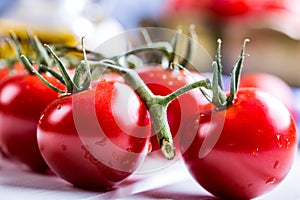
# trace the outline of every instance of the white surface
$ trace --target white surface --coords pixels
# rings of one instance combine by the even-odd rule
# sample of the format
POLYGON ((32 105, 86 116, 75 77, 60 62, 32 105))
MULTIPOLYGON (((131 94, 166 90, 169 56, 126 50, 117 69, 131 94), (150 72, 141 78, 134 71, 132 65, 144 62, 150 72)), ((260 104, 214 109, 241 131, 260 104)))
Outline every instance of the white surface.
MULTIPOLYGON (((21 167, 3 158, 0 162, 0 199, 23 200, 72 200, 89 200, 112 199, 214 199, 211 195, 195 183, 185 168, 181 160, 172 163, 172 164, 158 170, 146 173, 139 173, 132 175, 129 179, 122 183, 118 189, 104 193, 88 191, 75 188, 57 177, 50 175, 42 175, 33 173, 25 170, 21 167)), ((256 199, 259 200, 280 200, 284 199, 293 200, 300 200, 300 192, 299 188, 300 176, 300 154, 299 152, 295 162, 289 174, 283 182, 274 190, 263 196, 256 199)))

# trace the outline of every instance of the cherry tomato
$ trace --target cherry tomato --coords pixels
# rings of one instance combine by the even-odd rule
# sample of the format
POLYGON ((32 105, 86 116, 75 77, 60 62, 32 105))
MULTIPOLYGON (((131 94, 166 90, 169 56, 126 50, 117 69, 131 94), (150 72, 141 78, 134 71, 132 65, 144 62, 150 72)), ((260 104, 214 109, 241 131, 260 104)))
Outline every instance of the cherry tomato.
POLYGON ((286 0, 271 0, 273 1, 267 0, 205 0, 201 1, 197 0, 173 0, 171 6, 169 4, 168 7, 171 7, 171 11, 184 11, 187 13, 198 11, 201 15, 202 12, 208 12, 214 16, 219 17, 224 20, 224 18, 235 16, 242 16, 250 14, 265 12, 277 10, 281 10, 288 9, 286 5, 286 0))
MULTIPOLYGON (((40 80, 37 76, 24 73, 10 76, 2 80, 0 87, 0 146, 6 155, 27 165, 34 171, 43 172, 48 168, 41 155, 37 146, 36 131, 37 126, 40 115, 47 105, 54 100, 58 98, 58 93, 49 88, 43 83, 40 80)), ((52 77, 45 74, 44 77, 51 83, 58 87, 63 88, 62 84, 52 77)))
POLYGON ((78 187, 107 190, 124 180, 138 168, 148 153, 149 141, 151 130, 151 125, 148 112, 140 99, 132 89, 127 85, 121 82, 107 81, 103 80, 91 89, 60 98, 50 104, 45 110, 41 116, 37 131, 39 148, 45 160, 51 169, 61 178, 78 187))
POLYGON ((193 134, 186 134, 182 141, 181 146, 185 163, 189 171, 196 181, 209 192, 216 196, 227 199, 249 199, 257 197, 271 190, 279 184, 287 175, 294 161, 297 150, 297 135, 294 121, 290 113, 284 105, 278 99, 267 93, 253 88, 241 88, 237 94, 236 98, 231 106, 224 110, 217 110, 211 104, 207 104, 207 109, 200 116, 198 126, 192 123, 188 125, 186 130, 193 134))
POLYGON ((266 92, 267 92, 281 100, 287 107, 290 110, 294 117, 296 117, 296 116, 294 97, 291 87, 284 81, 278 77, 274 75, 266 73, 262 73, 256 72, 258 73, 251 73, 243 74, 241 77, 239 87, 253 87, 258 88, 266 92))
MULTIPOLYGON (((12 70, 12 73, 11 74, 15 74, 22 73, 26 72, 26 70, 24 66, 21 62, 18 62, 14 63, 11 70, 12 70)), ((2 66, 0 69, 0 80, 1 80, 10 74, 10 72, 9 68, 6 66, 2 66)))
MULTIPOLYGON (((198 73, 188 73, 183 70, 167 70, 160 66, 147 66, 137 70, 139 75, 149 88, 155 95, 160 95, 164 96, 169 94, 177 89, 195 81, 204 79, 204 77, 198 73)), ((169 123, 171 132, 174 140, 175 147, 178 147, 178 151, 179 149, 180 133, 182 132, 182 128, 189 116, 194 115, 198 110, 197 108, 201 105, 207 103, 207 101, 198 88, 189 92, 184 94, 177 99, 173 101, 168 105, 167 112, 168 123, 169 123)), ((152 151, 158 150, 160 148, 157 140, 156 135, 152 135, 151 140, 152 147, 152 151)))

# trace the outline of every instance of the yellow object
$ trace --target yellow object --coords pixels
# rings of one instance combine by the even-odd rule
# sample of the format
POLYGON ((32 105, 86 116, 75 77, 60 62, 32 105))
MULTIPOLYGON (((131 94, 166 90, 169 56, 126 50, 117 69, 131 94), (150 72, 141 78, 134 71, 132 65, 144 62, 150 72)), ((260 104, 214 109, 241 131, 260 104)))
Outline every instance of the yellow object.
MULTIPOLYGON (((9 35, 9 32, 14 32, 20 39, 22 44, 22 41, 26 42, 28 38, 28 33, 30 32, 38 36, 38 37, 42 43, 53 44, 59 44, 74 45, 78 44, 78 40, 77 39, 71 32, 67 27, 61 27, 57 28, 44 26, 43 27, 35 25, 22 23, 17 21, 6 19, 0 19, 0 37, 9 35)), ((2 40, 1 42, 0 40, 0 58, 5 58, 10 55, 11 55, 12 51, 12 49, 8 44, 8 43, 2 40)))

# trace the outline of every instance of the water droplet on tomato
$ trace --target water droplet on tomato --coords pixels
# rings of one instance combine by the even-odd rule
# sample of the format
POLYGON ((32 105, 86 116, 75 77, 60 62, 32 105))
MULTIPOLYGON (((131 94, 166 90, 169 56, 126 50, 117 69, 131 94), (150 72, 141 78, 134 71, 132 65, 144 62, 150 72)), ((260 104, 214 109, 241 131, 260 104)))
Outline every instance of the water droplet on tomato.
POLYGON ((273 166, 274 169, 278 169, 280 166, 279 161, 276 161, 273 166))
POLYGON ((96 144, 94 145, 105 146, 106 142, 106 138, 104 137, 101 138, 93 144, 96 144))
POLYGON ((259 134, 263 133, 264 132, 260 129, 258 129, 257 132, 259 134))
POLYGON ((168 84, 170 86, 174 85, 173 84, 173 81, 169 81, 168 84))
POLYGON ((279 135, 276 136, 278 141, 280 141, 281 135, 277 134, 279 135))
POLYGON ((57 106, 57 110, 60 110, 61 108, 61 104, 58 104, 57 106))
POLYGON ((152 149, 152 146, 153 148, 151 141, 148 146, 148 154, 151 153, 152 149))
POLYGON ((165 74, 163 74, 162 77, 163 80, 166 80, 167 79, 167 75, 165 74))
POLYGON ((276 178, 274 177, 269 178, 266 182, 266 184, 274 184, 276 182, 276 178))
POLYGON ((286 140, 286 149, 289 149, 291 143, 288 137, 286 140))
POLYGON ((61 145, 61 147, 62 151, 66 151, 67 150, 67 146, 65 145, 61 145))
POLYGON ((40 124, 43 119, 44 117, 44 114, 42 114, 39 119, 39 122, 40 124))
POLYGON ((119 155, 115 152, 113 152, 112 155, 114 158, 114 159, 119 160, 119 155))
POLYGON ((128 151, 126 152, 132 152, 132 148, 130 147, 129 146, 126 150, 128 151))
POLYGON ((178 76, 177 78, 179 81, 183 80, 183 77, 182 76, 178 76))
POLYGON ((277 144, 279 149, 280 149, 284 146, 283 145, 280 140, 279 140, 277 144))
POLYGON ((225 144, 229 147, 232 148, 236 145, 233 143, 232 143, 225 144))
POLYGON ((130 163, 128 162, 130 161, 126 160, 121 163, 124 165, 128 165, 130 163))
POLYGON ((257 148, 252 152, 253 156, 256 156, 254 157, 258 156, 259 148, 257 148))

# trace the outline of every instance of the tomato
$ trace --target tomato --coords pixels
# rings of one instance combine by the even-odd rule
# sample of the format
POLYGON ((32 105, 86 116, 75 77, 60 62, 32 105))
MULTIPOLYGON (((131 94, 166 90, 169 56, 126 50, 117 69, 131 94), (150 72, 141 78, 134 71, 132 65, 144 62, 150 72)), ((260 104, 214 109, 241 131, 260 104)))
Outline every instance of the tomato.
POLYGON ((60 177, 77 187, 90 188, 101 190, 107 190, 124 180, 138 168, 148 153, 149 139, 151 132, 151 125, 148 112, 140 99, 132 89, 126 84, 119 82, 102 80, 91 89, 60 98, 50 104, 44 111, 40 119, 37 131, 38 143, 40 151, 45 160, 51 169, 60 177))
POLYGON ((23 73, 27 71, 26 70, 24 66, 21 62, 18 62, 14 63, 11 70, 12 70, 10 73, 10 71, 8 67, 6 66, 2 66, 0 69, 0 80, 1 80, 7 76, 11 73, 11 74, 23 73))
MULTIPOLYGON (((142 68, 137 70, 139 75, 149 88, 155 95, 167 95, 176 90, 190 83, 192 83, 198 80, 202 80, 205 78, 203 76, 197 73, 188 73, 183 70, 167 70, 160 66, 146 66, 142 68)), ((179 142, 180 134, 182 130, 183 124, 185 124, 188 117, 197 113, 199 105, 207 103, 207 101, 202 94, 199 89, 196 89, 184 94, 177 99, 173 101, 168 105, 167 110, 167 115, 168 121, 170 128, 174 141, 175 147, 178 147, 179 151, 179 142)), ((153 151, 159 150, 159 145, 157 141, 156 135, 153 134, 151 138, 152 150, 153 151)))
POLYGON ((202 1, 196 0, 173 0, 171 5, 168 5, 170 12, 179 11, 184 11, 187 13, 198 11, 200 14, 206 11, 213 16, 218 17, 224 20, 224 17, 240 16, 244 16, 250 14, 265 12, 277 10, 281 10, 288 9, 285 0, 254 0, 206 0, 202 1))
POLYGON ((220 110, 216 110, 212 104, 207 104, 206 110, 202 112, 199 118, 198 127, 193 123, 188 124, 186 131, 193 134, 187 134, 182 139, 181 147, 183 154, 183 159, 190 173, 199 184, 212 194, 219 197, 229 199, 251 199, 263 194, 277 186, 287 175, 292 165, 296 155, 297 149, 297 136, 295 123, 289 111, 278 99, 267 93, 253 88, 241 88, 238 92, 236 97, 232 105, 226 109, 220 110))
MULTIPOLYGON (((53 91, 44 84, 40 80, 37 76, 26 73, 22 73, 6 77, 8 78, 3 79, 0 85, 0 146, 6 155, 27 165, 34 171, 43 172, 48 169, 48 168, 41 155, 37 146, 36 131, 37 126, 40 115, 47 105, 54 100, 58 98, 58 93, 53 91)), ((50 82, 58 87, 63 88, 62 84, 52 77, 45 74, 44 77, 50 82)))
POLYGON ((253 87, 258 88, 262 90, 271 94, 281 100, 287 107, 293 115, 295 118, 296 116, 294 97, 291 87, 283 80, 276 76, 271 74, 259 72, 255 72, 257 73, 252 73, 242 74, 240 82, 239 87, 253 87))

